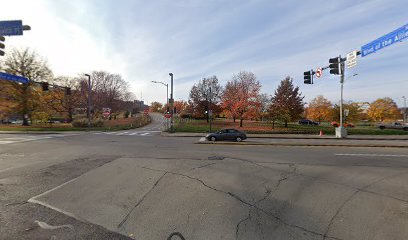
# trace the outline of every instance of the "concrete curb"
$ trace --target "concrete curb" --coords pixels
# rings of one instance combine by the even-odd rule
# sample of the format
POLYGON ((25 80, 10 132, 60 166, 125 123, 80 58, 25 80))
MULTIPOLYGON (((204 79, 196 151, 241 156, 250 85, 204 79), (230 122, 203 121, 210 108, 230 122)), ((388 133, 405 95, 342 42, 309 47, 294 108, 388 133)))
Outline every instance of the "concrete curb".
POLYGON ((217 142, 201 141, 197 141, 199 142, 195 142, 195 144, 204 144, 225 145, 236 145, 257 146, 306 146, 327 147, 369 147, 396 148, 408 148, 408 145, 395 145, 373 144, 350 144, 344 143, 340 144, 328 143, 290 143, 286 142, 278 143, 274 143, 246 142, 217 142))

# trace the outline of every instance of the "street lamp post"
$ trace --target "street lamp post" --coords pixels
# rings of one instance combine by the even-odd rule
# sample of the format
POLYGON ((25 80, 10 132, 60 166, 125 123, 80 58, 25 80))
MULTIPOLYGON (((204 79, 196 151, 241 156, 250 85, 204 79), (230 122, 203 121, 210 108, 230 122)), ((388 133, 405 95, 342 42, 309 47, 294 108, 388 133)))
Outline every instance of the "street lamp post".
POLYGON ((90 111, 91 107, 91 76, 88 74, 86 74, 84 75, 88 77, 88 109, 87 113, 88 117, 88 128, 92 127, 91 126, 91 109, 90 111))
POLYGON ((212 111, 211 107, 212 101, 212 90, 210 85, 209 90, 209 104, 208 108, 209 124, 209 130, 211 134, 212 131, 212 111))
POLYGON ((167 106, 169 102, 168 95, 168 84, 166 84, 162 82, 156 81, 151 81, 154 83, 158 83, 163 85, 166 86, 167 92, 167 96, 166 94, 167 98, 166 96, 167 104, 167 106))
MULTIPOLYGON (((343 95, 344 81, 344 63, 342 63, 342 73, 340 82, 341 84, 341 92, 340 109, 340 124, 339 129, 340 127, 340 133, 336 136, 342 138, 346 136, 346 134, 345 132, 343 136, 343 131, 346 131, 344 130, 343 129, 343 95)), ((346 80, 348 80, 353 77, 359 75, 357 74, 353 74, 353 75, 347 78, 346 80)))
POLYGON ((171 117, 170 128, 172 132, 173 130, 173 116, 174 110, 173 105, 174 107, 173 89, 173 73, 169 73, 169 75, 171 78, 171 90, 169 104, 170 102, 170 111, 171 117))
MULTIPOLYGON (((166 107, 169 107, 169 103, 168 92, 168 86, 170 85, 162 82, 157 81, 153 81, 151 82, 161 84, 165 86, 166 86, 166 103, 167 103, 166 107)), ((166 117, 166 127, 165 125, 166 130, 169 128, 168 124, 168 120, 166 117)))
POLYGON ((406 98, 407 97, 403 96, 404 102, 404 123, 406 123, 407 119, 407 111, 406 98))

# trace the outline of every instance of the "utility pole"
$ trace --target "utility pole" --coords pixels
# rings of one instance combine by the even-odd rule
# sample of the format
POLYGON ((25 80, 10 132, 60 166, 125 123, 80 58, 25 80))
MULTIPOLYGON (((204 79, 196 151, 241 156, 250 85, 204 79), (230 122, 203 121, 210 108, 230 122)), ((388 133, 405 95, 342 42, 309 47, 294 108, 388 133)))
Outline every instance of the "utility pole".
POLYGON ((92 127, 91 126, 91 76, 88 74, 86 74, 84 75, 88 77, 88 109, 87 113, 88 121, 88 128, 92 127))

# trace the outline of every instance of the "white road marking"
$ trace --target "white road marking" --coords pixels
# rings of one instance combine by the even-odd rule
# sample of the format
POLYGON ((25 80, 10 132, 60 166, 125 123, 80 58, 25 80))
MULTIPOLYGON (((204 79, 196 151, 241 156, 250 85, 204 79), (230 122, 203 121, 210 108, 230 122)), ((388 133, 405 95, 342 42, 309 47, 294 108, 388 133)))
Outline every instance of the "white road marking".
POLYGON ((381 157, 408 157, 408 155, 402 155, 386 154, 333 154, 336 156, 364 156, 381 157))
POLYGON ((148 133, 144 133, 139 135, 144 136, 149 135, 149 133, 148 133))
POLYGON ((139 134, 137 133, 139 132, 136 132, 129 134, 131 136, 139 134))
POLYGON ((70 183, 76 181, 79 177, 83 176, 81 175, 62 184, 58 186, 44 192, 29 199, 28 202, 38 204, 46 207, 61 213, 71 217, 80 221, 84 221, 85 220, 71 213, 58 208, 36 199, 60 188, 70 183))
POLYGON ((46 139, 59 138, 70 136, 80 135, 78 134, 55 134, 53 135, 49 135, 35 136, 31 135, 24 137, 14 137, 4 138, 0 138, 0 144, 4 144, 19 143, 31 141, 42 140, 46 139))

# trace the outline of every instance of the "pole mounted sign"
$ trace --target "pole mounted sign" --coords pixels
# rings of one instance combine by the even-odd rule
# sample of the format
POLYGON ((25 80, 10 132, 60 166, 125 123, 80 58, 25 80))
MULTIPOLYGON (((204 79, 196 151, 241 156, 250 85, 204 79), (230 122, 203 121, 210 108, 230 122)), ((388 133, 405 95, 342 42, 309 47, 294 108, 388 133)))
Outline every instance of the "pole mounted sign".
POLYGON ((316 72, 315 73, 316 77, 319 78, 322 76, 323 72, 322 68, 317 68, 316 72))
POLYGON ((346 57, 346 65, 348 69, 355 67, 357 64, 357 51, 353 51, 349 53, 348 53, 346 57))
POLYGON ((401 41, 406 38, 408 38, 408 24, 405 25, 397 29, 392 32, 385 35, 361 47, 362 58, 381 49, 389 46, 393 44, 401 41))
POLYGON ((6 73, 0 72, 0 81, 1 79, 5 80, 19 82, 25 84, 27 84, 29 81, 29 79, 24 77, 14 75, 6 73))
POLYGON ((23 35, 23 27, 22 20, 16 20, 12 21, 0 21, 0 36, 10 36, 19 35, 23 35))

